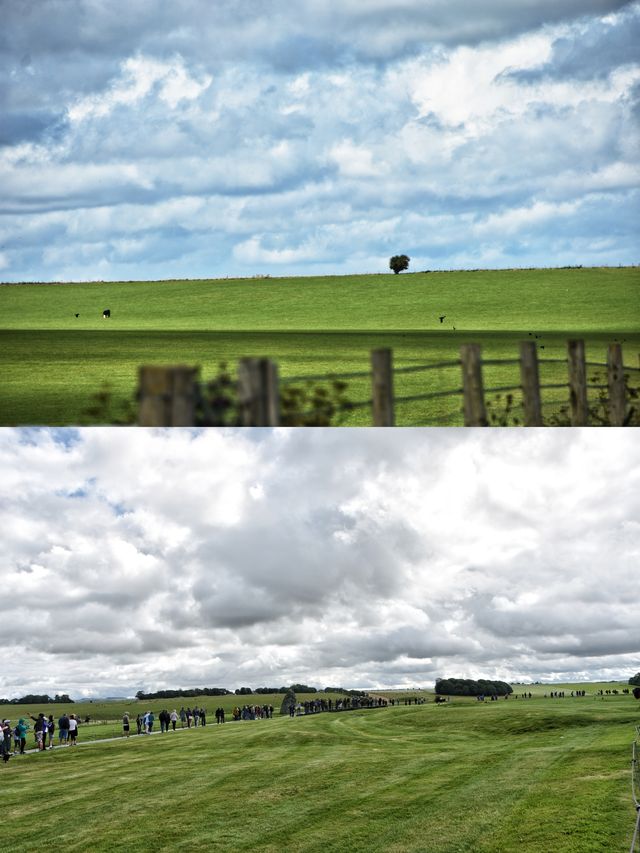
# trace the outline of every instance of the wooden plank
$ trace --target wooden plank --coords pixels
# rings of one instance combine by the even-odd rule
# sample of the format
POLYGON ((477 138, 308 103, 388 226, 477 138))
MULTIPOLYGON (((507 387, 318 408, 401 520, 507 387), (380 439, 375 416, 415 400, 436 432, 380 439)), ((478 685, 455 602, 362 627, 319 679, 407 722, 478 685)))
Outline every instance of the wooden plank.
POLYGON ((385 348, 371 351, 372 387, 372 407, 373 425, 383 427, 394 427, 394 421, 393 378, 392 349, 385 348))
POLYGON ((520 367, 521 385, 523 394, 524 426, 543 426, 540 392, 539 373, 536 344, 532 341, 521 341, 520 346, 520 367))
POLYGON ((568 345, 568 359, 571 426, 585 426, 588 422, 588 409, 586 379, 585 349, 583 340, 569 340, 568 345))
POLYGON ((626 407, 626 396, 623 363, 622 348, 620 343, 609 344, 607 359, 607 371, 609 395, 609 422, 611 426, 622 426, 624 423, 626 407))
POLYGON ((140 426, 155 427, 178 426, 193 426, 195 419, 195 385, 198 375, 198 369, 185 366, 159 366, 154 365, 139 367, 139 401, 138 422, 140 426))
POLYGON ((239 361, 238 370, 238 399, 240 422, 242 426, 277 426, 279 422, 279 392, 277 366, 267 358, 243 358, 239 361))
POLYGON ((481 350, 479 344, 466 344, 461 347, 462 376, 464 399, 464 416, 465 426, 487 426, 488 424, 484 399, 482 374, 481 350))

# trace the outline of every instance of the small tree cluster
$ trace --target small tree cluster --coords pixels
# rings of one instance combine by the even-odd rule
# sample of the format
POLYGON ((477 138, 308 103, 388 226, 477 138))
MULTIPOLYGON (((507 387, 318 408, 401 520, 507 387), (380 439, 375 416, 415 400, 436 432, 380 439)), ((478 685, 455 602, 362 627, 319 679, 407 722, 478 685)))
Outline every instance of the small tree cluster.
POLYGON ((55 694, 54 698, 46 694, 28 694, 21 697, 12 699, 0 698, 0 704, 37 704, 46 705, 60 703, 66 704, 75 702, 66 694, 55 694))
POLYGON ((231 692, 225 688, 212 687, 214 688, 165 689, 153 692, 146 692, 139 689, 134 696, 139 700, 143 700, 163 698, 178 698, 182 697, 187 698, 199 696, 214 696, 227 695, 231 692))
POLYGON ((476 696, 485 695, 507 695, 513 692, 512 688, 507 682, 483 679, 475 680, 469 679, 450 678, 446 679, 437 679, 435 685, 435 693, 441 695, 476 696))
POLYGON ((409 265, 410 259, 407 255, 402 254, 390 257, 389 265, 390 269, 396 274, 400 273, 402 271, 407 269, 409 265))

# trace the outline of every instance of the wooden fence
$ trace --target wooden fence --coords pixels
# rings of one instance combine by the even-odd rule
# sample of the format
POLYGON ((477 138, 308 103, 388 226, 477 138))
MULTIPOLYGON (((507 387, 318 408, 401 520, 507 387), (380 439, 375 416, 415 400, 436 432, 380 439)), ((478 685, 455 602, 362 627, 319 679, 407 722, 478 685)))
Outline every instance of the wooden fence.
MULTIPOLYGON (((237 400, 238 422, 243 426, 278 426, 281 422, 281 386, 288 384, 367 378, 370 383, 371 395, 369 399, 348 403, 348 410, 370 408, 373 426, 391 427, 395 425, 395 411, 398 404, 432 400, 445 397, 460 397, 465 426, 488 426, 487 396, 521 391, 523 412, 521 422, 525 426, 544 426, 541 390, 561 389, 566 393, 567 421, 571 426, 586 426, 589 421, 588 389, 596 389, 606 396, 606 422, 612 426, 623 426, 628 422, 630 410, 625 374, 640 368, 624 367, 622 349, 619 343, 609 344, 606 363, 586 362, 584 340, 570 340, 567 344, 567 359, 539 359, 535 341, 521 341, 518 359, 482 359, 481 347, 477 344, 463 344, 458 359, 430 364, 394 368, 391 349, 374 349, 370 355, 370 370, 350 373, 279 378, 277 363, 267 358, 244 358, 239 361, 237 379, 237 400), (461 384, 458 388, 401 396, 394 395, 394 378, 404 374, 430 371, 458 367, 461 372, 461 384), (486 388, 483 382, 483 366, 519 365, 519 383, 486 388), (539 365, 566 364, 567 378, 564 382, 541 384, 539 365), (606 383, 588 382, 588 367, 606 371, 606 383)), ((142 426, 192 426, 196 424, 196 407, 201 394, 197 369, 183 366, 145 366, 140 368, 138 397, 139 403, 138 423, 142 426)))

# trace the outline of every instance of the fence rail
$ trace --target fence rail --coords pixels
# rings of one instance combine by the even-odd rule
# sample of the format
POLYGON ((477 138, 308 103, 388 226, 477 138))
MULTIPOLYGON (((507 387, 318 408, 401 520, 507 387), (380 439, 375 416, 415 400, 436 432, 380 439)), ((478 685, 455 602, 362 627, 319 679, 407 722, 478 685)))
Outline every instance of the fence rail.
MULTIPOLYGON (((237 398, 238 424, 245 426, 279 426, 282 421, 281 388, 316 382, 343 382, 348 379, 369 379, 371 399, 345 403, 344 410, 371 407, 372 426, 395 426, 396 405, 451 397, 460 402, 465 426, 488 426, 487 395, 521 391, 522 424, 526 426, 544 426, 542 391, 566 388, 567 400, 555 400, 552 404, 566 406, 570 426, 586 426, 589 421, 588 390, 598 390, 605 402, 607 424, 620 427, 628 423, 633 412, 627 381, 628 374, 640 369, 623 365, 622 346, 615 342, 608 346, 606 363, 586 361, 584 340, 569 340, 567 344, 567 359, 539 358, 535 341, 521 341, 518 358, 482 359, 480 344, 463 344, 458 359, 394 368, 392 349, 377 349, 370 352, 370 369, 343 373, 297 376, 280 378, 277 364, 269 358, 243 358, 239 360, 237 376, 237 398), (457 367, 461 372, 461 384, 446 390, 425 390, 418 393, 395 395, 394 384, 395 377, 457 367), (519 380, 486 388, 483 381, 483 367, 510 366, 519 365, 519 380), (567 379, 563 382, 540 382, 540 366, 561 364, 567 366, 567 379), (587 377, 587 368, 597 368, 607 374, 603 383, 587 377)), ((196 368, 181 366, 164 367, 142 366, 139 373, 139 425, 144 426, 191 426, 197 423, 196 410, 198 402, 202 397, 196 368)), ((442 417, 434 417, 433 423, 440 422, 442 417)))

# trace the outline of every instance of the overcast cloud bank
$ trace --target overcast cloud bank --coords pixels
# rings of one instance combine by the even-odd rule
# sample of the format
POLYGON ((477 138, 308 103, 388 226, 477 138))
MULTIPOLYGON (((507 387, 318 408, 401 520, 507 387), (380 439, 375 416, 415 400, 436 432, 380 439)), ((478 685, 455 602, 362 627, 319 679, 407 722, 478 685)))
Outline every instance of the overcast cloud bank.
POLYGON ((638 262, 638 118, 640 114, 640 3, 617 0, 494 0, 480 4, 464 0, 323 2, 300 0, 294 11, 284 2, 113 2, 98 5, 89 0, 4 2, 0 38, 0 277, 8 281, 370 272, 385 271, 391 253, 408 253, 415 269, 638 262))
POLYGON ((0 430, 0 523, 4 538, 0 572, 0 640, 4 649, 0 695, 67 691, 74 695, 131 695, 136 689, 305 683, 359 687, 432 685, 437 676, 484 677, 512 680, 590 680, 626 677, 640 670, 640 628, 637 617, 637 563, 640 550, 640 448, 632 431, 588 430, 491 431, 415 430, 381 430, 171 431, 89 429, 78 431, 0 430))

